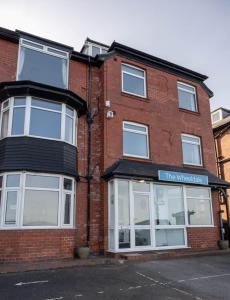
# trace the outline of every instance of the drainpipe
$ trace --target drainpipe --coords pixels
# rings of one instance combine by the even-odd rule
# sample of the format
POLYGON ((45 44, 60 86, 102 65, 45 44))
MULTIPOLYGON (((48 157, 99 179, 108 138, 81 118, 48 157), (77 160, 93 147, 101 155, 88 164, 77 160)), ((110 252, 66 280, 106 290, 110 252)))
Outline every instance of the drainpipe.
POLYGON ((87 174, 86 178, 87 182, 87 245, 89 248, 90 244, 90 220, 91 200, 91 182, 92 178, 91 171, 91 157, 92 151, 91 146, 92 132, 92 128, 93 120, 91 110, 91 98, 92 86, 91 82, 92 78, 91 73, 91 58, 89 55, 88 60, 88 93, 87 97, 88 107, 87 112, 86 119, 88 126, 88 143, 87 166, 87 174))

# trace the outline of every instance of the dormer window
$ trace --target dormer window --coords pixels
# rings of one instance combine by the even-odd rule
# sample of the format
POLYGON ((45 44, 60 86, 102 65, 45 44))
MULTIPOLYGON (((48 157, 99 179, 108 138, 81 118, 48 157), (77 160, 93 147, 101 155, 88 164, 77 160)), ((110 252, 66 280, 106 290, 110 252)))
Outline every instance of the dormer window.
POLYGON ((107 53, 108 49, 108 47, 102 45, 102 44, 94 42, 88 41, 86 41, 82 51, 83 53, 91 56, 94 57, 97 55, 103 54, 107 53))
POLYGON ((68 85, 68 60, 69 56, 67 52, 31 41, 22 39, 20 41, 20 46, 18 66, 17 75, 17 80, 29 80, 53 86, 61 88, 66 89, 68 85))
POLYGON ((212 120, 212 124, 213 123, 217 122, 222 119, 221 112, 222 111, 218 111, 216 112, 211 115, 212 120))

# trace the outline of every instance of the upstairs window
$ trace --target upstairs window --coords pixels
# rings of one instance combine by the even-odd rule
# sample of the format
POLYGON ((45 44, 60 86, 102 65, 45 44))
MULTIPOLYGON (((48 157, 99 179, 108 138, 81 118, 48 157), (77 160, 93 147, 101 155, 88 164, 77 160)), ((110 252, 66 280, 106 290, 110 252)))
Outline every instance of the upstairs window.
POLYGON ((195 87, 194 87, 190 85, 179 82, 177 84, 178 91, 179 105, 180 108, 196 112, 198 111, 197 106, 196 91, 195 87))
POLYGON ((51 47, 30 41, 22 39, 20 42, 20 47, 17 80, 29 80, 53 86, 61 88, 66 89, 68 84, 67 80, 68 76, 68 53, 51 47))
POLYGON ((143 158, 149 158, 149 154, 148 135, 148 127, 140 124, 129 122, 124 122, 123 125, 123 154, 126 156, 138 157, 143 158))
POLYGON ((222 111, 218 111, 216 112, 211 114, 212 123, 215 123, 221 120, 222 119, 221 112, 222 111))
POLYGON ((42 99, 28 96, 26 97, 16 97, 8 99, 2 104, 0 128, 1 128, 1 138, 4 138, 8 136, 24 136, 22 135, 65 141, 71 144, 75 144, 75 126, 77 117, 76 115, 76 111, 68 105, 57 102, 42 99))
POLYGON ((183 162, 184 164, 201 166, 202 164, 201 145, 200 138, 196 136, 184 134, 182 134, 182 142, 183 158, 183 162))
POLYGON ((122 64, 122 92, 123 92, 138 96, 145 98, 146 96, 146 75, 144 70, 126 64, 122 64))

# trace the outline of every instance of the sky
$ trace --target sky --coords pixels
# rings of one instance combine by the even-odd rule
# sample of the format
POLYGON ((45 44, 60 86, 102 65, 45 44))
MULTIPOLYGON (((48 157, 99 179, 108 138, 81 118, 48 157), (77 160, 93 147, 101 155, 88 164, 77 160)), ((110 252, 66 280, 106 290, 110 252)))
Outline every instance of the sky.
POLYGON ((13 30, 18 29, 62 43, 73 46, 78 52, 87 37, 109 45, 115 41, 183 66, 206 75, 210 78, 205 82, 214 93, 214 97, 210 100, 212 109, 222 106, 230 109, 230 0, 95 0, 0 0, 0 26, 13 30))

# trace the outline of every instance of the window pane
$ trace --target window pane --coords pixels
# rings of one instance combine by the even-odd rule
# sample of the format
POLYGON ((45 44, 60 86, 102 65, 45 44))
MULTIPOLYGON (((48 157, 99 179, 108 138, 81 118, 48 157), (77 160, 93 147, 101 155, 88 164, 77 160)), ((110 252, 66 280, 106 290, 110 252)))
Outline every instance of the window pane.
POLYGON ((53 138, 60 139, 61 135, 61 115, 60 113, 50 112, 32 108, 31 110, 30 127, 30 134, 33 135, 37 136, 53 138))
POLYGON ((25 193, 24 205, 23 220, 23 226, 53 226, 58 225, 58 211, 59 193, 52 191, 44 191, 26 190, 25 193))
POLYGON ((47 50, 51 53, 66 57, 68 56, 68 54, 62 51, 60 51, 56 49, 52 48, 48 48, 47 50))
POLYGON ((125 248, 130 248, 130 230, 128 229, 121 229, 123 230, 119 230, 119 247, 120 249, 125 248))
POLYGON ((114 249, 115 247, 115 240, 114 233, 114 229, 110 229, 109 232, 109 249, 114 249))
POLYGON ((130 219, 129 208, 130 210, 129 203, 129 186, 128 181, 123 181, 119 180, 118 183, 118 224, 121 225, 126 226, 130 224, 130 219))
POLYGON ((135 230, 135 245, 138 246, 147 246, 151 245, 150 232, 150 230, 145 230, 145 229, 143 230, 139 229, 141 230, 135 230))
POLYGON ((199 145, 191 144, 183 142, 183 162, 187 164, 191 164, 200 165, 201 163, 200 151, 200 147, 199 145))
POLYGON ((68 106, 66 106, 66 113, 71 116, 73 117, 74 115, 74 110, 68 106))
POLYGON ((62 108, 62 104, 50 101, 45 101, 40 99, 34 98, 32 98, 32 100, 31 105, 34 106, 44 108, 50 109, 54 110, 59 111, 61 112, 62 108))
POLYGON ((148 132, 147 131, 147 128, 142 126, 134 125, 135 124, 124 123, 124 128, 127 129, 133 130, 140 131, 144 133, 148 132))
POLYGON ((73 119, 70 117, 66 115, 65 131, 65 141, 70 142, 68 143, 73 143, 73 119))
POLYGON ((206 200, 200 199, 192 199, 188 198, 187 200, 188 210, 188 221, 190 225, 210 225, 212 224, 211 211, 210 201, 205 199, 206 200))
POLYGON ((148 192, 150 191, 150 187, 149 183, 133 182, 133 190, 135 191, 144 192, 148 192))
POLYGON ((3 178, 3 176, 0 176, 0 190, 2 188, 3 178))
POLYGON ((7 108, 9 105, 9 100, 8 100, 4 102, 3 105, 3 109, 7 108))
POLYGON ((6 225, 10 225, 16 224, 16 218, 17 200, 17 191, 8 191, 7 194, 6 205, 5 222, 6 225))
POLYGON ((63 88, 67 88, 67 60, 63 58, 58 57, 24 47, 20 47, 20 52, 19 71, 18 80, 29 80, 42 83, 49 85, 58 87, 63 88))
POLYGON ((64 189, 66 190, 70 190, 71 192, 72 188, 72 180, 67 178, 64 178, 64 189))
POLYGON ((221 119, 220 112, 218 112, 216 113, 211 116, 212 118, 212 122, 216 122, 220 120, 221 119))
POLYGON ((195 88, 191 86, 186 85, 179 83, 178 82, 178 87, 186 90, 194 93, 195 92, 195 88))
POLYGON ((134 194, 134 224, 137 225, 149 225, 150 223, 150 219, 149 202, 149 197, 148 195, 140 194, 134 194))
POLYGON ((110 200, 110 213, 109 222, 109 226, 113 227, 115 224, 115 202, 114 204, 115 198, 114 183, 112 180, 109 184, 110 197, 109 202, 110 200))
POLYGON ((26 104, 26 98, 24 97, 15 97, 14 100, 14 106, 25 106, 26 104))
POLYGON ((156 245, 157 247, 172 246, 180 246, 185 245, 184 234, 184 230, 182 229, 157 229, 156 232, 156 245))
POLYGON ((31 46, 37 48, 37 49, 41 49, 42 50, 44 48, 43 45, 38 44, 30 41, 24 40, 21 42, 25 45, 31 46))
POLYGON ((30 187, 45 188, 58 189, 59 187, 59 177, 48 176, 32 175, 26 175, 26 187, 30 187))
POLYGON ((179 90, 178 89, 179 101, 179 107, 185 109, 193 111, 197 111, 196 104, 195 94, 190 93, 185 91, 179 90))
POLYGON ((182 139, 184 142, 188 142, 200 144, 200 138, 195 136, 182 135, 182 139))
POLYGON ((20 183, 20 175, 7 175, 6 186, 9 187, 19 187, 20 183))
POLYGON ((134 68, 131 67, 126 65, 122 65, 122 69, 123 71, 131 73, 131 74, 139 76, 144 77, 144 72, 145 71, 134 68))
POLYGON ((192 197, 190 198, 194 197, 197 198, 197 197, 202 198, 210 198, 210 193, 209 189, 205 188, 186 188, 186 191, 187 197, 192 197))
POLYGON ((8 126, 9 114, 9 110, 8 110, 4 112, 3 111, 2 117, 1 132, 1 138, 3 138, 7 136, 8 130, 8 126))
POLYGON ((92 56, 96 56, 96 55, 100 54, 100 48, 95 46, 92 46, 92 56))
POLYGON ((64 211, 64 224, 70 224, 71 208, 71 195, 69 194, 65 194, 65 198, 64 211))
POLYGON ((123 91, 134 94, 142 96, 145 96, 145 90, 144 83, 144 79, 135 77, 131 75, 124 73, 123 74, 123 91))
POLYGON ((123 134, 123 143, 124 151, 123 149, 124 154, 137 156, 148 157, 148 151, 147 140, 147 136, 145 135, 129 132, 124 131, 123 134))
POLYGON ((185 224, 185 219, 183 199, 182 190, 180 187, 166 186, 157 185, 156 188, 155 211, 155 224, 158 225, 181 225, 185 224))
POLYGON ((21 107, 19 108, 14 108, 13 112, 12 129, 11 135, 17 135, 24 134, 24 130, 25 112, 25 108, 21 107))

